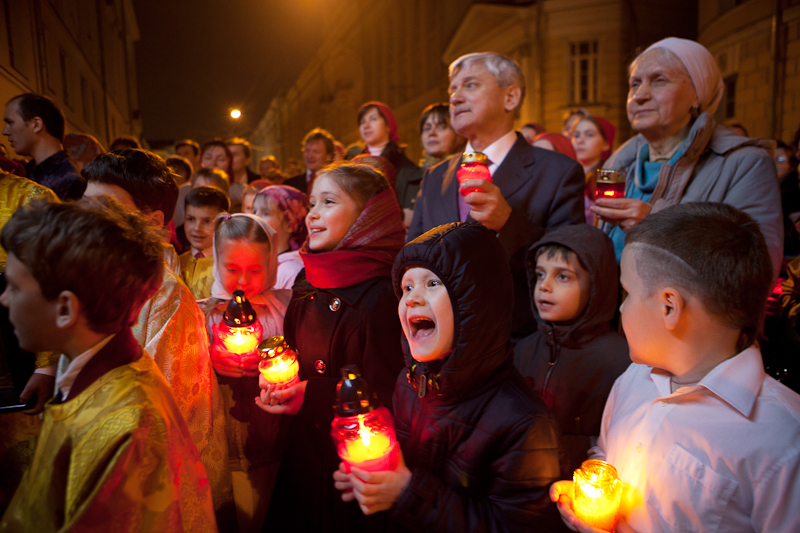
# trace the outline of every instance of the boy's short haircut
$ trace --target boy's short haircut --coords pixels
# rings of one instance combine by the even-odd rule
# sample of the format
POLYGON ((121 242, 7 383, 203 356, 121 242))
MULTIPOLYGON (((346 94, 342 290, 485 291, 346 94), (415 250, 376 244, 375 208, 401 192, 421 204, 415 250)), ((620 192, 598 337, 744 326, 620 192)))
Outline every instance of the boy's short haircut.
POLYGON ((200 177, 207 181, 212 182, 213 186, 224 192, 226 196, 229 196, 230 185, 225 172, 219 169, 214 168, 214 169, 201 168, 197 170, 192 178, 192 187, 200 177))
POLYGON ((183 146, 188 146, 192 148, 195 157, 200 154, 200 146, 197 142, 190 139, 183 139, 185 140, 178 141, 175 145, 175 150, 183 146))
POLYGON ((569 263, 570 258, 573 257, 577 260, 579 264, 584 270, 588 271, 587 267, 586 267, 578 254, 568 247, 554 243, 550 243, 540 246, 535 253, 535 260, 537 263, 540 256, 545 255, 549 260, 559 256, 564 262, 569 263))
POLYGON ((131 135, 122 135, 112 141, 109 151, 118 151, 128 149, 141 149, 141 145, 135 137, 131 135))
POLYGON ((306 134, 301 143, 301 150, 305 149, 306 144, 312 141, 322 141, 325 146, 326 154, 332 156, 335 152, 335 145, 334 147, 335 139, 328 131, 321 128, 314 128, 306 134))
POLYGON ((65 118, 63 113, 54 100, 46 96, 34 93, 24 93, 11 99, 8 103, 16 101, 18 106, 19 114, 23 121, 27 122, 37 117, 41 119, 48 133, 60 141, 63 141, 65 126, 65 118))
POLYGON ((167 157, 165 161, 168 167, 175 173, 184 177, 185 177, 185 181, 190 181, 193 174, 193 165, 184 157, 174 154, 167 157))
POLYGON ((635 254, 638 274, 651 293, 670 284, 684 289, 699 298, 708 312, 726 325, 742 332, 738 348, 743 349, 752 344, 758 336, 773 280, 772 265, 766 242, 757 222, 746 213, 727 204, 704 202, 692 202, 673 206, 647 216, 627 233, 626 244, 635 254))
POLYGON ((130 194, 137 208, 143 212, 149 213, 157 210, 163 212, 165 221, 171 220, 174 214, 179 193, 175 175, 162 158, 149 151, 137 149, 124 149, 116 152, 103 154, 97 157, 85 167, 81 173, 86 181, 118 186, 130 194))
POLYGON ((123 205, 112 198, 104 197, 86 198, 74 203, 54 203, 38 202, 19 208, 3 228, 0 238, 0 244, 24 264, 40 285, 42 294, 49 301, 55 300, 62 291, 68 290, 74 293, 80 301, 90 329, 96 333, 111 334, 132 326, 137 320, 141 307, 160 287, 163 274, 163 248, 158 234, 139 213, 128 212, 123 205))
POLYGON ((185 206, 188 210, 189 205, 197 208, 208 207, 216 208, 218 212, 228 212, 230 209, 230 200, 222 191, 215 187, 201 186, 190 191, 185 198, 185 206))

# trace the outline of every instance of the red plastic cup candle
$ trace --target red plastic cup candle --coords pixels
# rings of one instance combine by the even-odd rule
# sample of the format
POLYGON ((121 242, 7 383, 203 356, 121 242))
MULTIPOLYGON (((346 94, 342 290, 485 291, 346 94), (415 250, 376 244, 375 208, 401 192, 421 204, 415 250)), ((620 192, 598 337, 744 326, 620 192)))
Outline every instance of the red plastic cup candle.
POLYGON ((596 175, 596 198, 624 198, 625 194, 625 190, 626 170, 598 169, 596 175))
POLYGON ((263 329, 251 304, 245 297, 243 291, 235 291, 223 314, 223 319, 218 328, 217 335, 217 340, 222 343, 224 347, 228 352, 240 355, 255 354, 263 333, 263 329))
POLYGON ((273 336, 261 342, 258 347, 260 355, 262 359, 259 363, 258 368, 264 378, 268 383, 276 385, 289 386, 299 381, 299 365, 296 352, 290 349, 285 341, 283 336, 273 336))
POLYGON ((588 460, 583 462, 580 468, 574 471, 573 480, 573 510, 578 519, 591 526, 608 531, 613 531, 617 524, 618 514, 622 493, 622 484, 618 478, 616 469, 609 463, 599 460, 588 460))
MULTIPOLYGON (((492 183, 492 178, 488 166, 491 163, 486 155, 480 152, 465 152, 462 157, 462 162, 457 171, 457 178, 460 184, 469 180, 482 179, 492 183)), ((465 196, 473 192, 485 192, 480 188, 476 187, 464 188, 460 188, 460 195, 465 196)))
POLYGON ((388 410, 380 406, 375 395, 370 393, 366 382, 355 365, 348 365, 342 369, 342 379, 337 386, 337 401, 334 408, 336 413, 331 425, 331 435, 340 457, 344 463, 348 472, 352 466, 371 472, 394 470, 398 462, 397 445, 393 420, 388 410))

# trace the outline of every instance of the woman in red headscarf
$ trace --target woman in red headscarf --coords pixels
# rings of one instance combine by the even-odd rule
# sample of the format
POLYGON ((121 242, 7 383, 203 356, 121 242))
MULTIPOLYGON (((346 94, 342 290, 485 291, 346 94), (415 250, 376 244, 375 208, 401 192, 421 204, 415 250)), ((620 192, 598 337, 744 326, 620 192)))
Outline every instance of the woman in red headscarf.
POLYGON ((404 182, 408 175, 418 171, 418 167, 406 156, 399 144, 400 140, 396 119, 392 111, 386 104, 375 101, 371 101, 362 105, 358 113, 359 131, 362 139, 366 146, 362 153, 381 157, 389 161, 397 172, 397 183, 404 182))
POLYGON ((576 153, 572 146, 570 139, 559 133, 544 132, 535 136, 532 140, 531 145, 537 147, 563 154, 577 161, 576 153))
POLYGON ((572 131, 572 143, 578 160, 583 167, 586 176, 585 201, 587 223, 593 224, 595 218, 589 207, 594 204, 595 199, 597 169, 601 168, 610 154, 615 135, 616 129, 611 123, 601 117, 587 116, 579 120, 575 125, 572 131))

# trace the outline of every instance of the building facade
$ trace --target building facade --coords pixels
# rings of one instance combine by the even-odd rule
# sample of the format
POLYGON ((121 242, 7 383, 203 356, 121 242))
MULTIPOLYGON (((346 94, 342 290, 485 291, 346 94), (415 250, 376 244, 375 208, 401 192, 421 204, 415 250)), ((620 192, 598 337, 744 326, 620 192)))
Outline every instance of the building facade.
POLYGON ((358 107, 368 100, 381 100, 394 109, 408 157, 415 161, 421 154, 418 120, 421 112, 428 104, 447 100, 447 68, 451 61, 468 52, 495 51, 517 60, 526 78, 527 89, 517 126, 533 121, 542 124, 550 131, 560 131, 565 112, 582 107, 619 125, 616 145, 628 138, 630 130, 624 108, 627 90, 627 65, 640 48, 669 35, 695 39, 697 26, 697 1, 677 0, 669 3, 640 0, 555 0, 492 2, 401 0, 353 0, 331 15, 324 44, 294 85, 282 96, 274 99, 251 139, 261 155, 274 154, 282 164, 288 157, 300 159, 302 136, 316 126, 327 129, 346 145, 359 139, 356 118, 358 107))
MULTIPOLYGON (((27 92, 43 94, 54 99, 65 113, 67 133, 79 132, 92 134, 107 148, 112 140, 123 133, 140 137, 141 127, 134 56, 134 43, 140 38, 131 0, 0 0, 0 99, 3 104, 16 95, 27 92)), ((0 141, 13 152, 3 137, 0 141)))

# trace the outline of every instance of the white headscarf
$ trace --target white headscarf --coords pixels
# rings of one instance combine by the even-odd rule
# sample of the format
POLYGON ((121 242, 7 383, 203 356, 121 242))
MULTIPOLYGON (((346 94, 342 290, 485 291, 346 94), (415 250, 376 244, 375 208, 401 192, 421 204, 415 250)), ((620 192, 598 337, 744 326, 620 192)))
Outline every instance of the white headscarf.
MULTIPOLYGON (((268 260, 265 266, 266 272, 264 284, 259 293, 248 300, 253 304, 258 304, 267 306, 275 316, 278 323, 282 325, 283 318, 287 306, 277 297, 272 289, 277 279, 277 247, 275 243, 276 233, 262 218, 249 214, 238 213, 231 215, 219 215, 227 218, 222 224, 235 217, 248 217, 257 223, 264 231, 268 238, 270 250, 268 260)), ((226 290, 221 280, 219 260, 216 243, 216 230, 213 242, 213 257, 214 261, 213 270, 213 282, 211 292, 211 297, 223 300, 230 300, 234 296, 226 290)))
POLYGON ((691 40, 669 37, 653 44, 646 49, 640 56, 654 49, 661 48, 669 51, 676 55, 685 67, 691 79, 697 95, 700 113, 707 111, 713 116, 723 96, 724 86, 717 64, 713 56, 703 45, 691 40))

